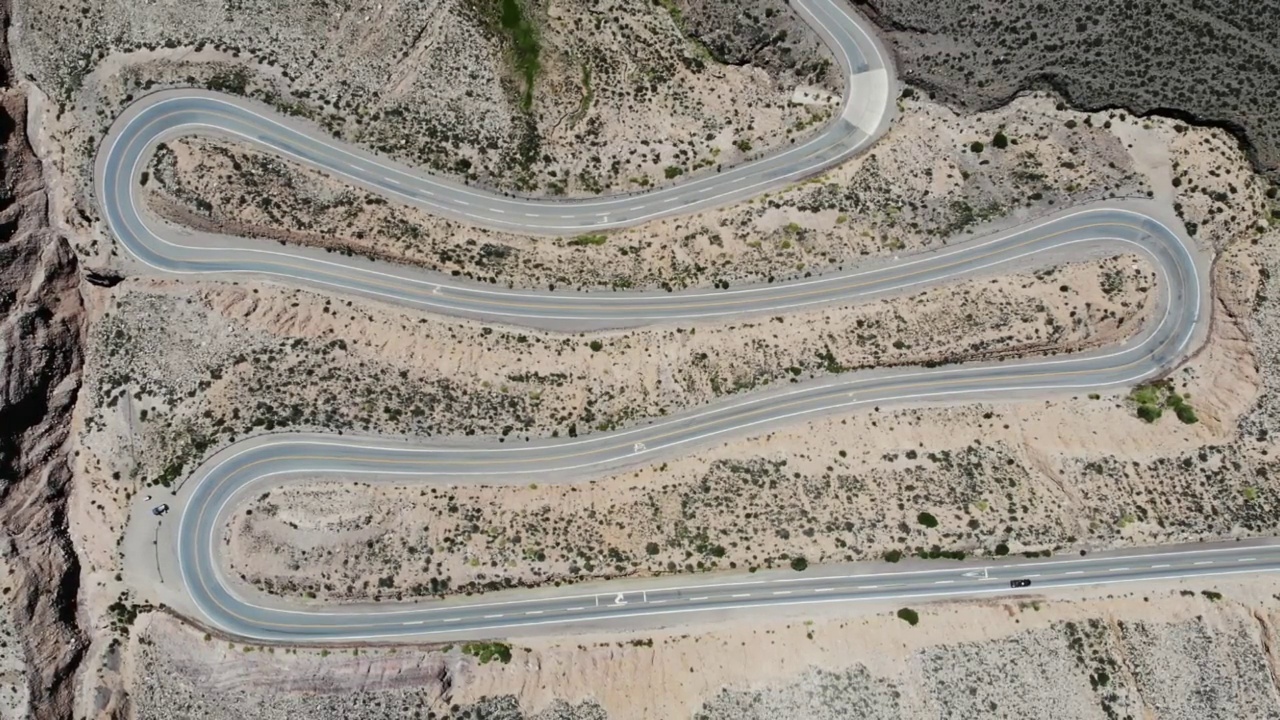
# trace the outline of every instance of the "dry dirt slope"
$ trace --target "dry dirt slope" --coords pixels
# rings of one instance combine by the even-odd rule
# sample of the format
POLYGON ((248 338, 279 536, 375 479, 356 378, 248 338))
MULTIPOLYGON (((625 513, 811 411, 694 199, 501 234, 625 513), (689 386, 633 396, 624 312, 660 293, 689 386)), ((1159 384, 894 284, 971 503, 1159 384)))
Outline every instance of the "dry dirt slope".
MULTIPOLYGON (((797 85, 822 82, 839 87, 824 45, 780 0, 755 0, 754 20, 737 23, 761 39, 762 48, 741 52, 725 47, 728 61, 760 61, 751 66, 718 62, 707 48, 688 36, 678 7, 648 0, 323 0, 295 3, 255 0, 125 3, 109 0, 27 2, 22 5, 19 67, 59 103, 75 157, 66 169, 75 175, 91 162, 91 149, 123 103, 157 88, 194 85, 258 97, 286 111, 315 120, 332 133, 418 165, 474 183, 543 195, 587 195, 634 190, 703 172, 783 144, 815 129, 830 110, 789 102, 797 85)), ((700 23, 718 28, 717 8, 734 24, 733 8, 713 6, 690 14, 700 23)))
POLYGON ((472 720, 624 720, 656 717, 707 720, 772 720, 1053 719, 1272 720, 1280 717, 1276 623, 1280 607, 1273 584, 1243 580, 1221 587, 1222 595, 1191 584, 1082 599, 946 605, 919 609, 919 625, 911 627, 889 608, 851 617, 753 618, 708 630, 697 627, 606 637, 513 640, 510 661, 481 664, 459 647, 348 651, 288 650, 226 644, 158 615, 131 645, 146 673, 135 685, 134 706, 141 720, 181 717, 309 718, 466 718, 472 720))

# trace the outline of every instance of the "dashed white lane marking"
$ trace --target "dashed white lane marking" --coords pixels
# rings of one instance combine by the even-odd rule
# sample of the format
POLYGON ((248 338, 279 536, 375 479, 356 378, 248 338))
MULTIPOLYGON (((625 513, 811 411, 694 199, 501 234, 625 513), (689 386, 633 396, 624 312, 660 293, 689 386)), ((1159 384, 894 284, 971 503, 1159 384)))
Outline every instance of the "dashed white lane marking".
POLYGON ((1034 578, 1041 577, 1041 574, 1031 574, 1026 576, 1028 578, 1034 578))
POLYGON ((567 608, 568 613, 569 612, 575 612, 582 611, 586 609, 585 607, 573 607, 571 608, 567 608))
POLYGON ((1127 571, 1130 569, 1126 567, 1121 567, 1119 568, 1110 568, 1109 567, 1108 572, 1120 572, 1127 571))
POLYGON ((541 215, 536 213, 525 213, 524 215, 527 217, 538 218, 536 217, 541 217, 541 215))
POLYGON ((951 584, 955 581, 951 580, 941 580, 933 582, 936 585, 942 585, 951 584))
POLYGON ((752 593, 737 593, 739 594, 734 594, 730 596, 733 598, 741 598, 750 597, 752 593))
POLYGON ((505 214, 505 211, 499 208, 493 207, 495 208, 490 208, 491 211, 498 214, 505 214))
POLYGON ((455 623, 461 621, 461 618, 448 618, 441 621, 444 623, 455 623))
POLYGON ((415 621, 407 621, 401 624, 407 626, 421 625, 426 622, 423 620, 417 620, 415 621))
POLYGON ((788 595, 792 594, 792 591, 782 590, 778 591, 775 591, 771 594, 776 595, 788 595))
POLYGON ((455 199, 455 202, 460 205, 464 206, 468 206, 471 204, 470 203, 464 200, 459 199, 455 199))
POLYGON ((836 588, 819 588, 812 591, 815 593, 820 593, 833 592, 836 588))
POLYGON ((386 182, 397 185, 402 185, 399 181, 389 177, 383 177, 382 179, 386 182))
POLYGON ((858 586, 857 589, 876 589, 880 587, 879 585, 866 585, 862 586, 858 586))
POLYGON ((703 596, 699 597, 689 598, 690 603, 691 602, 707 600, 709 596, 703 596))
POLYGON ((1199 566, 1200 565, 1207 565, 1212 564, 1215 562, 1213 561, 1197 561, 1192 564, 1199 566))
POLYGON ((1085 572, 1080 570, 1077 570, 1073 571, 1068 571, 1064 574, 1069 575, 1080 575, 1084 573, 1085 572))
POLYGON ((1238 562, 1249 562, 1254 561, 1257 559, 1255 558, 1240 558, 1235 561, 1238 562))
POLYGON ((649 601, 649 604, 662 604, 667 602, 667 600, 652 600, 654 601, 649 601))
POLYGON ((492 614, 490 615, 484 615, 483 618, 486 619, 495 619, 504 617, 504 614, 492 614))
POLYGON ((1168 564, 1157 564, 1155 565, 1149 566, 1153 569, 1169 568, 1171 566, 1168 564))
POLYGON ((536 610, 532 611, 528 611, 524 614, 529 615, 539 615, 543 614, 543 611, 539 610, 536 610))

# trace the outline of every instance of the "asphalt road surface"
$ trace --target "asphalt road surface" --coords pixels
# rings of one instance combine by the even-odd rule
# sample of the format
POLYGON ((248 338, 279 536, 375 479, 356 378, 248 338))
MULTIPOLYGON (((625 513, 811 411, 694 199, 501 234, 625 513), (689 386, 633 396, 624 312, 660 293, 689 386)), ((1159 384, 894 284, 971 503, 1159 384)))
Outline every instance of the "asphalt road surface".
MULTIPOLYGON (((638 616, 799 603, 952 596, 1007 591, 1008 567, 959 577, 955 568, 894 575, 888 585, 861 575, 816 578, 817 571, 755 585, 694 584, 670 588, 665 578, 617 595, 540 594, 533 600, 318 610, 276 606, 242 594, 222 575, 220 530, 236 501, 281 483, 329 477, 433 481, 556 482, 632 467, 802 418, 892 403, 970 400, 1113 389, 1159 375, 1186 357, 1206 319, 1206 269, 1162 208, 1138 201, 1101 203, 923 254, 802 281, 721 291, 587 294, 510 291, 459 283, 440 275, 301 248, 275 248, 256 240, 193 232, 153 218, 139 202, 141 172, 158 142, 194 133, 239 138, 395 199, 457 220, 528 233, 573 234, 629 225, 732 203, 816 174, 864 148, 883 132, 891 119, 895 82, 885 54, 865 24, 838 0, 795 0, 791 6, 828 41, 848 78, 842 114, 816 136, 781 152, 734 168, 642 195, 562 202, 504 196, 437 179, 328 138, 324 133, 251 101, 194 90, 167 91, 142 98, 121 115, 102 144, 95 169, 96 191, 107 226, 129 253, 156 270, 175 274, 266 275, 300 284, 355 293, 452 314, 538 327, 584 329, 781 312, 807 306, 864 299, 1026 264, 1126 251, 1148 257, 1159 276, 1148 301, 1156 304, 1156 320, 1122 346, 1099 352, 1042 360, 855 373, 724 402, 622 431, 569 440, 414 445, 373 438, 291 435, 252 438, 220 451, 182 484, 162 546, 174 559, 184 590, 199 616, 222 631, 256 639, 314 641, 421 636, 446 632, 496 633, 533 624, 598 622, 638 616)), ((1047 570, 1038 588, 1204 573, 1203 566, 1137 567, 1082 559, 1060 577, 1047 570)), ((1240 571, 1275 569, 1274 551, 1260 548, 1257 559, 1224 555, 1240 571)))
POLYGON ((236 616, 218 617, 219 624, 240 635, 268 642, 367 641, 413 637, 486 637, 551 626, 601 628, 668 624, 696 614, 741 612, 793 607, 875 602, 907 605, 946 599, 1006 596, 1034 597, 1048 591, 1103 585, 1127 585, 1181 579, 1206 579, 1280 571, 1280 547, 1271 541, 1136 550, 1121 554, 1041 560, 910 563, 900 569, 887 564, 854 572, 792 571, 716 576, 659 578, 642 584, 609 583, 561 588, 553 592, 504 592, 478 599, 417 604, 385 604, 303 611, 242 602, 235 604, 236 616), (1027 587, 1013 587, 1016 580, 1031 581, 1027 587))

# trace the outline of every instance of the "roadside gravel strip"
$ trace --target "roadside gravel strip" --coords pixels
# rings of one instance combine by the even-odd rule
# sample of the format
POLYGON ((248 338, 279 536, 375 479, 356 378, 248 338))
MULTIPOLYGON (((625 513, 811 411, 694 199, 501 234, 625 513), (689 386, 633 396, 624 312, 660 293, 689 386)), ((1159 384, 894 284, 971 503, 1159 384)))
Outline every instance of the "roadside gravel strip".
MULTIPOLYGON (((568 481, 654 462, 729 438, 814 416, 892 403, 932 403, 1116 389, 1157 376, 1183 360, 1206 328, 1208 271, 1167 210, 1147 201, 1110 201, 932 252, 804 281, 712 292, 575 294, 503 290, 458 283, 441 275, 303 248, 272 248, 261 241, 192 232, 149 217, 138 198, 142 169, 158 142, 189 134, 232 135, 393 198, 457 220, 528 233, 575 235, 733 203, 817 173, 863 149, 885 131, 892 114, 894 80, 884 52, 862 21, 836 0, 797 0, 791 5, 830 44, 847 75, 843 114, 816 137, 783 152, 729 170, 643 195, 563 202, 500 196, 427 176, 328 138, 319 131, 243 99, 192 90, 166 91, 141 99, 120 116, 100 148, 95 173, 97 195, 109 230, 136 258, 159 271, 177 274, 266 275, 328 290, 336 289, 441 312, 520 325, 572 330, 769 313, 818 304, 870 298, 1009 266, 1108 252, 1147 256, 1160 278, 1151 296, 1157 319, 1120 347, 1057 359, 857 373, 724 402, 627 430, 572 440, 544 440, 522 444, 442 442, 428 446, 377 439, 293 434, 251 438, 220 451, 183 483, 173 502, 177 523, 162 523, 156 561, 181 579, 183 604, 209 624, 233 635, 272 641, 343 641, 452 633, 493 634, 528 625, 602 622, 642 616, 814 602, 828 602, 1009 592, 987 574, 957 578, 955 569, 919 574, 884 591, 864 575, 818 578, 829 585, 781 587, 746 602, 742 594, 666 588, 660 579, 614 593, 588 595, 551 589, 501 597, 535 597, 540 604, 514 614, 486 611, 494 602, 307 609, 242 596, 221 573, 222 530, 235 503, 279 484, 327 477, 501 482, 568 481)), ((1202 564, 1139 571, 1120 566, 1088 566, 1061 586, 1208 573, 1202 564)), ((1275 570, 1280 561, 1272 552, 1265 561, 1250 557, 1231 572, 1275 570)), ((129 531, 155 532, 154 519, 137 508, 129 531)))

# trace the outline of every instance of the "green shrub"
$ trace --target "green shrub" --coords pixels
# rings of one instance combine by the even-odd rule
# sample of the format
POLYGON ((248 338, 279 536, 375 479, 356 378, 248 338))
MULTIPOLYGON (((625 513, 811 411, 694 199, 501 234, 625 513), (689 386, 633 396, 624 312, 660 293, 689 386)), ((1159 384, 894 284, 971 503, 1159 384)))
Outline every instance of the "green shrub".
POLYGON ((976 154, 979 154, 983 152, 985 148, 984 144, 980 141, 974 141, 970 146, 970 151, 976 154))
POLYGON ((895 563, 899 562, 903 555, 901 550, 894 549, 884 552, 883 558, 886 562, 895 563))
POLYGON ((807 559, 802 556, 797 556, 791 559, 790 565, 792 569, 798 572, 802 572, 807 569, 808 565, 807 559))
POLYGON ((919 617, 917 612, 909 608, 903 608, 897 611, 897 617, 903 620, 913 627, 919 623, 919 617))
POLYGON ((664 169, 664 174, 667 179, 673 179, 685 173, 683 168, 679 166, 669 166, 664 169))
POLYGON ((1142 404, 1137 408, 1137 414, 1139 418, 1148 423, 1153 423, 1162 416, 1162 410, 1158 405, 1142 404))
POLYGON ((937 527, 939 523, 935 516, 927 512, 922 512, 917 515, 917 522, 927 528, 933 528, 937 527))
POLYGON ((594 352, 600 352, 603 348, 603 343, 599 340, 592 340, 589 344, 590 349, 594 352))
POLYGON ((464 654, 476 657, 482 665, 496 659, 505 664, 510 662, 512 658, 510 645, 499 642, 489 642, 485 643, 468 643, 463 645, 462 650, 464 654))
POLYGON ((1170 392, 1166 400, 1166 405, 1172 408, 1179 420, 1185 424, 1193 424, 1198 422, 1198 418, 1193 408, 1186 402, 1185 398, 1176 392, 1170 392))
POLYGON ((587 234, 576 237, 566 243, 570 246, 596 246, 603 245, 607 240, 607 236, 602 234, 587 234))
POLYGON ((1007 136, 1002 131, 998 131, 993 138, 992 143, 993 147, 1000 149, 1006 149, 1009 143, 1007 136))
POLYGON ((1153 384, 1147 384, 1135 388, 1130 397, 1140 405, 1154 405, 1159 403, 1161 398, 1160 386, 1153 384))
POLYGON ((1193 424, 1198 422, 1198 417, 1192 407, 1186 404, 1179 404, 1174 408, 1175 414, 1179 420, 1185 424, 1193 424))

